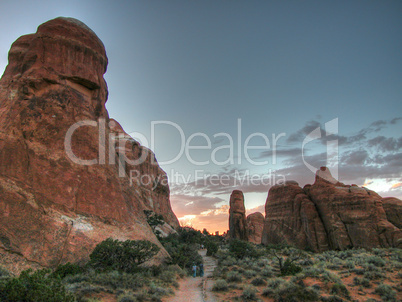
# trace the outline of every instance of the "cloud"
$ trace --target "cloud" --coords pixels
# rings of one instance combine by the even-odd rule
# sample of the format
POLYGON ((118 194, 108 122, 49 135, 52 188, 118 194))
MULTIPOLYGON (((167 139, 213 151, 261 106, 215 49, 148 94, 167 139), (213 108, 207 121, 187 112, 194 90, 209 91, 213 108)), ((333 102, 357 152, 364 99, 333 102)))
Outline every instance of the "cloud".
POLYGON ((390 189, 393 190, 400 188, 402 188, 402 183, 400 182, 398 183, 397 183, 393 185, 392 185, 390 189))
POLYGON ((302 141, 306 136, 317 128, 319 128, 322 130, 320 122, 312 120, 307 122, 306 123, 301 129, 296 132, 292 134, 287 138, 287 142, 292 143, 302 141))
POLYGON ((291 157, 300 155, 302 152, 301 148, 289 148, 287 149, 278 149, 274 151, 275 150, 269 150, 261 152, 257 159, 265 158, 274 156, 275 153, 276 157, 291 157))
POLYGON ((360 150, 356 151, 349 151, 342 155, 341 160, 342 165, 364 165, 369 158, 369 155, 367 151, 365 150, 360 150))
POLYGON ((187 215, 199 215, 204 212, 216 208, 218 204, 222 202, 223 200, 219 198, 215 197, 196 196, 188 195, 176 195, 172 194, 170 198, 173 211, 179 217, 187 215))
POLYGON ((250 209, 246 209, 246 216, 247 216, 253 213, 258 212, 262 213, 264 216, 265 218, 265 204, 264 204, 262 205, 261 205, 257 207, 250 209))
POLYGON ((385 152, 391 152, 400 150, 402 147, 402 136, 397 139, 389 137, 388 138, 384 136, 378 136, 369 140, 368 139, 367 145, 370 147, 375 147, 379 150, 385 152))

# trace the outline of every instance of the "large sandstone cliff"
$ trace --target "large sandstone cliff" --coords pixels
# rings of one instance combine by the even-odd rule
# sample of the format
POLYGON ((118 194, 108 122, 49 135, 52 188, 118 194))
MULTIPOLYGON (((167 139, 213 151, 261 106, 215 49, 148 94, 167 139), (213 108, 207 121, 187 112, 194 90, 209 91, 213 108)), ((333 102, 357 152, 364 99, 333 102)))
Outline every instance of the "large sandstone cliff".
MULTIPOLYGON (((36 33, 19 38, 12 46, 9 53, 9 64, 0 82, 0 262, 15 273, 29 267, 52 267, 61 263, 85 260, 97 243, 109 237, 120 239, 146 239, 160 245, 146 221, 144 210, 150 210, 162 215, 171 226, 178 227, 179 223, 171 209, 166 175, 154 158, 154 154, 129 137, 117 122, 110 120, 105 105, 108 93, 106 83, 103 77, 107 66, 107 58, 103 44, 89 28, 78 20, 67 18, 58 18, 40 25, 36 33), (87 121, 79 127, 71 128, 76 122, 87 121), (130 170, 135 170, 135 178, 130 181, 130 170), (145 158, 141 164, 135 164, 134 159, 145 158), (71 134, 71 149, 66 139, 71 134), (150 181, 140 182, 141 176, 150 181)), ((156 258, 160 260, 168 256, 162 247, 156 258)))
POLYGON ((398 221, 402 201, 397 199, 383 199, 373 191, 364 188, 342 184, 334 179, 327 168, 323 167, 317 171, 315 183, 311 185, 307 185, 302 189, 296 182, 288 182, 282 185, 273 186, 269 192, 265 208, 266 214, 262 239, 262 244, 279 243, 287 243, 303 249, 307 248, 316 251, 331 249, 342 250, 353 247, 371 248, 376 247, 402 247, 402 232, 399 228, 398 221))

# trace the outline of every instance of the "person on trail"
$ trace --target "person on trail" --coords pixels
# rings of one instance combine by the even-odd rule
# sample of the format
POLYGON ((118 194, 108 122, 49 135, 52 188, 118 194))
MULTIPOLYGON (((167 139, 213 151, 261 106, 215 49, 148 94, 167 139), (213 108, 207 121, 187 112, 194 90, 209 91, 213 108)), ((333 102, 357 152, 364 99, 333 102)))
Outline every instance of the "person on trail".
POLYGON ((196 277, 197 267, 195 263, 192 268, 193 273, 193 277, 196 277))
POLYGON ((200 277, 203 277, 204 275, 204 268, 202 262, 200 265, 200 277))

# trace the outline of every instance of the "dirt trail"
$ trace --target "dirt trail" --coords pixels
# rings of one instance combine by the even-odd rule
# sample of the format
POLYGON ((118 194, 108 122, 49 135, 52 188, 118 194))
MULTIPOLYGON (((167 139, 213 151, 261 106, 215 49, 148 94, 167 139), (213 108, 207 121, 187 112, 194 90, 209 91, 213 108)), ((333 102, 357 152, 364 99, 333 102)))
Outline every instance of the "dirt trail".
POLYGON ((204 265, 204 277, 190 277, 183 279, 179 281, 179 289, 175 292, 175 296, 173 296, 163 300, 165 302, 216 302, 216 300, 211 292, 212 284, 212 280, 208 277, 212 276, 213 271, 216 266, 216 261, 213 257, 206 256, 206 250, 201 250, 197 252, 203 257, 204 265))

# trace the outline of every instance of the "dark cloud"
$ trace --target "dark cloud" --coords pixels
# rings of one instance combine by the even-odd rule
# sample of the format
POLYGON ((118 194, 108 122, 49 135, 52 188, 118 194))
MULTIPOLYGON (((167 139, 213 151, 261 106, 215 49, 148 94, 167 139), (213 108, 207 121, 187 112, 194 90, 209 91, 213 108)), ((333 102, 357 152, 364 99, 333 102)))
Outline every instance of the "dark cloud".
POLYGON ((287 142, 291 143, 298 142, 302 141, 305 137, 313 131, 318 128, 322 129, 320 122, 312 120, 306 123, 303 128, 292 134, 287 138, 287 142))
POLYGON ((368 159, 369 159, 369 155, 367 151, 365 150, 360 150, 356 151, 349 151, 342 155, 341 160, 342 165, 361 165, 365 164, 368 159))
POLYGON ((266 158, 273 158, 275 152, 276 157, 288 157, 299 156, 302 152, 301 148, 290 148, 288 149, 278 149, 274 151, 275 150, 269 150, 261 152, 257 159, 266 158))
POLYGON ((379 150, 385 152, 389 151, 387 152, 397 151, 401 149, 402 149, 402 137, 398 138, 398 139, 382 136, 378 136, 369 140, 368 139, 367 145, 370 147, 375 147, 379 150))
POLYGON ((395 124, 401 120, 402 120, 402 117, 398 117, 393 119, 390 121, 390 124, 395 124))

